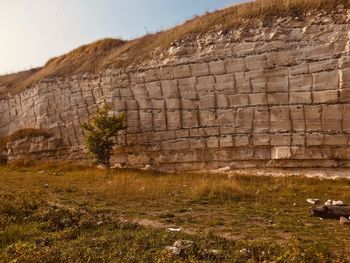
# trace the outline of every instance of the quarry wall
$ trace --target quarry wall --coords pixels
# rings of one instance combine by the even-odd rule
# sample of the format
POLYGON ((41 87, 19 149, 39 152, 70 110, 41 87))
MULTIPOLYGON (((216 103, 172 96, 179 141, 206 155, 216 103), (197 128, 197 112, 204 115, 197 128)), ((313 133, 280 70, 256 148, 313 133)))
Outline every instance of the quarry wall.
POLYGON ((335 13, 316 16, 311 19, 301 19, 297 17, 287 17, 249 27, 245 26, 226 32, 216 32, 198 36, 174 44, 168 52, 167 58, 139 68, 130 68, 124 71, 110 69, 95 75, 88 74, 66 78, 54 78, 42 80, 34 86, 14 96, 0 100, 0 137, 23 128, 46 128, 52 133, 52 138, 27 138, 9 144, 9 160, 21 158, 79 160, 85 160, 81 124, 96 112, 97 108, 105 103, 110 103, 116 112, 126 111, 128 128, 118 136, 118 146, 113 157, 113 163, 124 163, 133 167, 142 167, 148 164, 155 168, 173 170, 193 170, 226 167, 350 167, 350 27, 347 9, 335 13))

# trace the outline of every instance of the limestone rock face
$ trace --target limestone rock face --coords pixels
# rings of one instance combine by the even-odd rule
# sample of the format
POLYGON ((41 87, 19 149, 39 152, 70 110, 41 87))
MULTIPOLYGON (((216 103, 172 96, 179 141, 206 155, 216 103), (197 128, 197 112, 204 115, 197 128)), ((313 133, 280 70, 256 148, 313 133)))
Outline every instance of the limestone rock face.
POLYGON ((221 167, 314 167, 318 166, 333 167, 350 167, 350 25, 347 21, 347 10, 339 10, 331 13, 296 19, 292 17, 277 19, 266 24, 262 22, 257 26, 236 28, 226 33, 218 32, 193 37, 170 49, 167 57, 157 61, 152 61, 139 68, 131 68, 127 70, 109 69, 95 75, 88 74, 66 78, 53 78, 44 80, 14 96, 0 100, 0 137, 23 128, 44 128, 49 130, 61 144, 49 143, 41 147, 42 142, 19 143, 11 146, 13 150, 12 158, 17 158, 15 149, 21 149, 21 154, 41 159, 39 152, 46 152, 45 158, 64 159, 84 159, 81 124, 94 114, 99 106, 110 102, 116 112, 126 111, 128 128, 118 136, 118 144, 112 161, 135 167, 144 167, 148 165, 159 169, 178 170, 214 169, 221 167))

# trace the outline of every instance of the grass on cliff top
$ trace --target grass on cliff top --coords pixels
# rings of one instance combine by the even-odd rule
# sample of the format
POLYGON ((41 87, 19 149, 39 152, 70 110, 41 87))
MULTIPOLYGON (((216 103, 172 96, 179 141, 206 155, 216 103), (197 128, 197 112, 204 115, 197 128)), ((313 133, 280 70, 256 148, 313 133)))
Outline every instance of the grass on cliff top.
POLYGON ((165 31, 149 34, 139 38, 129 41, 107 38, 78 48, 62 56, 50 59, 44 67, 14 74, 0 76, 0 86, 7 86, 9 91, 15 93, 45 77, 58 76, 70 76, 88 72, 95 73, 105 68, 112 67, 126 67, 130 65, 136 65, 150 59, 164 50, 170 47, 173 42, 182 38, 188 35, 203 33, 213 30, 226 30, 241 24, 243 19, 250 19, 274 16, 299 15, 313 9, 321 9, 330 10, 342 4, 348 9, 350 6, 350 0, 258 0, 256 1, 237 5, 200 16, 197 16, 180 25, 165 31))
POLYGON ((331 180, 309 179, 302 177, 278 177, 280 178, 236 175, 229 179, 227 175, 199 174, 169 174, 128 170, 115 170, 108 174, 104 171, 58 163, 28 167, 14 166, 0 166, 0 262, 176 262, 337 262, 349 262, 349 226, 341 226, 337 220, 322 220, 309 216, 307 198, 334 199, 350 203, 349 190, 350 180, 331 180), (178 240, 189 240, 195 243, 176 257, 164 249, 178 240), (181 228, 179 232, 168 231, 168 227, 181 228))

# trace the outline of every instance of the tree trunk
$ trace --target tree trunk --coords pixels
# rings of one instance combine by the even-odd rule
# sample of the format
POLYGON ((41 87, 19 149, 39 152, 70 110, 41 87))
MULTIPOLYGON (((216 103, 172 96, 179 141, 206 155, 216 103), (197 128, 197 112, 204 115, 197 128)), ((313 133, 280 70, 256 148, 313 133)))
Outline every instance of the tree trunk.
POLYGON ((324 205, 314 208, 313 207, 310 211, 310 214, 313 216, 321 217, 322 218, 335 219, 339 219, 340 217, 344 217, 349 218, 350 216, 350 206, 333 206, 329 205, 329 206, 324 205))

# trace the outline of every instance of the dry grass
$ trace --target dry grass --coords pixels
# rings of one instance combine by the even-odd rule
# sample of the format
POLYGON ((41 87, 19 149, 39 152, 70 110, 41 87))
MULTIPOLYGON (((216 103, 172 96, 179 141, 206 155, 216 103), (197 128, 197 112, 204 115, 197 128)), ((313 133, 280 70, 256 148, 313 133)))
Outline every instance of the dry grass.
POLYGON ((65 55, 56 58, 50 59, 44 67, 30 71, 0 77, 0 86, 4 85, 8 87, 13 93, 17 92, 43 78, 54 76, 70 76, 81 73, 90 72, 95 73, 105 68, 112 67, 118 67, 122 68, 132 65, 137 65, 149 59, 170 47, 171 43, 188 35, 203 33, 219 28, 225 30, 232 28, 243 23, 243 19, 253 19, 249 22, 254 24, 254 19, 274 16, 297 15, 313 9, 323 9, 330 10, 341 4, 348 8, 350 7, 350 0, 257 0, 257 1, 234 6, 198 17, 196 17, 180 25, 168 30, 144 36, 140 38, 130 41, 124 41, 117 39, 105 39, 80 47, 65 55))
POLYGON ((325 180, 289 177, 278 178, 237 175, 230 179, 223 175, 197 174, 166 174, 127 170, 105 171, 59 163, 57 164, 38 164, 32 167, 24 167, 0 166, 0 255, 9 262, 16 259, 20 262, 36 262, 35 258, 42 258, 42 262, 87 262, 89 257, 92 262, 264 262, 347 262, 349 255, 347 226, 342 226, 335 220, 320 220, 308 215, 309 206, 306 202, 306 198, 335 199, 350 203, 348 192, 350 185, 349 180, 325 180), (164 255, 164 247, 180 239, 193 240, 196 244, 194 250, 177 258, 169 258, 168 254, 164 255), (125 224, 137 220, 148 220, 169 226, 178 226, 191 230, 192 234, 174 233, 160 229, 145 229, 138 226, 125 224), (218 249, 223 252, 218 259, 203 258, 203 251, 211 248, 218 249), (226 240, 219 237, 230 235, 234 240, 226 240), (246 254, 238 252, 244 248, 250 252, 246 254), (70 260, 66 259, 67 254, 71 256, 70 260))

